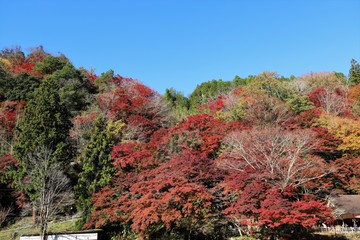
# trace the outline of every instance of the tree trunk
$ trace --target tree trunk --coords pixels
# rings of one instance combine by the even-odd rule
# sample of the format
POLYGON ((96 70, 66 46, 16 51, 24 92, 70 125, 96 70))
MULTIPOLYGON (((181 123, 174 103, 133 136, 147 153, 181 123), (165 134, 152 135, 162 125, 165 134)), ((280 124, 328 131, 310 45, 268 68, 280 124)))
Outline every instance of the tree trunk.
POLYGON ((37 226, 37 213, 36 208, 37 207, 33 206, 32 213, 32 219, 33 227, 36 228, 37 226))
POLYGON ((40 239, 41 240, 45 240, 47 239, 46 232, 47 227, 47 223, 46 222, 42 224, 41 224, 40 239))

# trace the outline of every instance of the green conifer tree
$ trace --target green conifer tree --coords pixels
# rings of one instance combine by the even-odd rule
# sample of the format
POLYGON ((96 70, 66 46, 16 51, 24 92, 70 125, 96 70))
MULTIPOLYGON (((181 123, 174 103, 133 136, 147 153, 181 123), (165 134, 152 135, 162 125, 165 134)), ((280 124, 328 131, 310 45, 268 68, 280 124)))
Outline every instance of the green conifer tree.
POLYGON ((360 84, 360 64, 354 59, 352 59, 351 62, 351 67, 349 71, 349 79, 350 83, 356 85, 356 84, 360 84))
POLYGON ((90 140, 84 151, 82 158, 81 156, 82 167, 82 171, 79 175, 78 183, 75 187, 78 201, 78 208, 83 211, 82 219, 79 223, 80 226, 85 223, 91 211, 91 195, 97 191, 100 188, 106 185, 110 182, 114 170, 111 159, 111 152, 113 144, 113 139, 110 131, 107 127, 107 123, 104 117, 100 116, 95 122, 90 134, 90 140))
POLYGON ((33 152, 37 147, 41 146, 46 147, 53 152, 54 159, 52 160, 65 164, 70 160, 71 154, 70 148, 67 142, 71 126, 70 115, 66 108, 61 104, 58 92, 59 87, 55 81, 50 79, 46 79, 41 84, 34 92, 33 98, 27 104, 25 108, 23 117, 17 126, 18 134, 15 146, 15 155, 20 162, 24 163, 25 155, 29 152, 33 152))

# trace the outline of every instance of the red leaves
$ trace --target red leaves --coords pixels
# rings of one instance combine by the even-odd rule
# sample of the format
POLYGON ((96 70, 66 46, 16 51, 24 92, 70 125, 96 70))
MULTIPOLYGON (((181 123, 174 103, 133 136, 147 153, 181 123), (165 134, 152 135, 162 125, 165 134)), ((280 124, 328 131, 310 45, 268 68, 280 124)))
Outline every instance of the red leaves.
POLYGON ((206 110, 208 109, 211 115, 215 115, 217 111, 221 110, 225 105, 225 101, 224 97, 220 96, 218 98, 209 102, 198 107, 199 110, 206 110))
POLYGON ((317 134, 318 142, 315 151, 321 152, 322 151, 335 151, 341 143, 341 139, 339 139, 330 134, 327 128, 317 127, 319 128, 312 128, 313 131, 317 134))
POLYGON ((0 156, 0 174, 1 174, 5 171, 17 166, 18 166, 19 163, 18 162, 13 156, 9 154, 5 154, 5 155, 0 156))
POLYGON ((227 130, 231 128, 232 125, 222 120, 217 119, 209 115, 205 114, 191 116, 185 119, 176 126, 169 131, 169 137, 170 151, 172 148, 172 152, 176 152, 189 151, 197 155, 206 157, 214 154, 220 145, 221 140, 225 134, 227 130))
MULTIPOLYGON (((219 146, 224 129, 220 128, 223 122, 207 115, 191 116, 178 125, 168 130, 162 129, 152 134, 151 141, 147 142, 132 141, 120 143, 113 148, 112 156, 114 160, 114 166, 118 171, 113 180, 113 187, 103 189, 93 196, 95 210, 92 215, 90 223, 97 226, 114 222, 127 223, 131 224, 131 228, 142 236, 146 236, 163 228, 187 228, 194 224, 201 225, 213 216, 213 204, 214 197, 212 189, 223 179, 223 171, 216 168, 215 161, 206 156, 219 146), (172 138, 187 133, 187 137, 178 142, 180 149, 175 153, 167 150, 172 138), (199 146, 194 148, 193 144, 199 138, 199 146), (119 217, 105 216, 105 212, 119 217)), ((128 117, 132 124, 147 122, 140 116, 128 117)))
POLYGON ((322 107, 325 112, 329 114, 340 115, 338 114, 343 114, 347 112, 349 106, 347 98, 347 90, 344 88, 336 87, 338 88, 330 88, 326 86, 322 88, 318 88, 312 91, 309 95, 309 100, 317 107, 322 107))
MULTIPOLYGON (((208 216, 211 210, 212 201, 213 197, 205 186, 201 184, 201 181, 206 181, 210 176, 203 176, 201 167, 194 163, 197 159, 193 158, 192 161, 184 161, 185 165, 176 158, 155 168, 139 171, 136 173, 118 173, 118 180, 115 188, 105 188, 93 196, 95 210, 92 215, 92 220, 90 223, 94 224, 98 227, 109 222, 119 221, 123 223, 129 221, 133 230, 139 233, 143 236, 149 234, 163 224, 168 228, 181 226, 183 218, 185 218, 194 223, 201 221, 208 216), (104 213, 113 214, 111 215, 105 215, 104 213), (113 215, 118 217, 111 217, 113 215)), ((115 157, 123 156, 130 149, 136 145, 130 144, 120 150, 119 145, 115 150, 115 157)), ((204 167, 210 164, 201 164, 204 167)), ((133 153, 131 159, 135 158, 133 153)))
POLYGON ((273 187, 267 183, 255 180, 248 183, 243 190, 240 190, 236 199, 230 206, 223 211, 228 217, 233 219, 240 224, 244 224, 252 226, 266 226, 270 228, 276 228, 285 225, 300 225, 306 228, 313 227, 321 221, 325 221, 332 219, 331 210, 327 208, 324 202, 313 200, 307 200, 293 201, 283 194, 278 187, 273 187))
POLYGON ((130 139, 136 139, 142 141, 148 141, 148 140, 152 134, 157 128, 156 124, 151 120, 143 116, 137 115, 132 115, 127 118, 126 119, 127 124, 126 129, 127 138, 130 139))
POLYGON ((11 63, 10 67, 10 71, 14 73, 14 74, 18 74, 22 72, 24 72, 30 75, 41 77, 43 76, 33 68, 35 67, 36 63, 40 61, 48 55, 46 53, 42 53, 40 54, 31 54, 24 58, 19 58, 11 59, 10 63, 11 63))
POLYGON ((321 103, 319 98, 320 96, 324 96, 326 95, 326 91, 322 88, 317 88, 319 89, 316 89, 309 94, 309 100, 317 107, 321 107, 321 103))
POLYGON ((349 156, 350 157, 344 157, 336 160, 332 163, 333 165, 336 169, 336 171, 334 171, 333 176, 336 180, 338 187, 342 188, 344 191, 348 191, 360 193, 360 157, 353 157, 353 158, 349 156))
POLYGON ((319 178, 325 174, 322 160, 311 155, 314 145, 314 136, 311 131, 304 130, 291 132, 282 130, 279 128, 268 127, 263 129, 257 128, 240 132, 232 132, 225 138, 223 142, 226 148, 221 159, 218 161, 221 167, 234 171, 247 172, 249 175, 253 174, 259 179, 264 179, 283 190, 289 186, 299 186, 315 178, 319 178), (252 173, 247 169, 251 169, 252 173))
POLYGON ((104 111, 108 112, 108 117, 113 118, 120 119, 124 119, 131 115, 141 115, 146 117, 150 119, 154 117, 151 106, 149 103, 153 101, 157 93, 136 80, 129 78, 124 78, 118 75, 112 79, 114 84, 113 89, 108 90, 108 91, 98 95, 98 101, 100 106, 104 111))
POLYGON ((319 158, 309 155, 314 147, 313 134, 307 131, 288 131, 268 127, 264 129, 257 128, 250 130, 229 134, 223 142, 227 148, 222 156, 218 161, 223 168, 228 169, 232 173, 225 179, 223 184, 227 187, 228 193, 233 199, 223 212, 238 225, 261 226, 273 229, 280 228, 285 225, 300 225, 306 228, 311 227, 331 216, 331 213, 321 201, 314 201, 312 197, 304 197, 299 191, 298 186, 306 186, 310 182, 321 177, 326 174, 324 170, 324 162, 319 158))
MULTIPOLYGON (((94 207, 90 223, 99 227, 110 224, 127 224, 136 232, 144 237, 156 232, 172 229, 188 229, 190 225, 199 226, 225 217, 239 224, 277 229, 290 225, 311 227, 329 217, 330 213, 324 204, 311 191, 320 185, 313 181, 326 174, 326 162, 312 154, 328 150, 336 139, 327 139, 326 131, 320 128, 315 128, 315 133, 310 129, 322 113, 318 107, 292 117, 286 111, 284 103, 268 96, 266 104, 254 97, 249 98, 244 109, 249 124, 245 127, 240 121, 226 122, 206 114, 193 115, 182 120, 176 125, 168 129, 162 128, 158 107, 155 103, 156 93, 134 80, 117 76, 113 80, 114 88, 98 96, 99 105, 111 119, 122 119, 126 124, 122 133, 122 142, 113 147, 112 155, 113 164, 117 171, 110 185, 93 195, 94 207), (250 128, 252 124, 262 122, 281 123, 283 127, 250 128), (223 161, 228 161, 233 168, 219 169, 215 162, 223 167, 223 161), (301 187, 307 187, 310 192, 306 195, 301 192, 301 187), (240 152, 241 148, 249 152, 240 152), (236 130, 232 135, 227 133, 236 130), (320 139, 320 145, 315 141, 320 139)), ((212 114, 224 108, 224 97, 219 98, 203 106, 212 114)), ((237 94, 242 94, 241 88, 237 94)))
POLYGON ((172 226, 180 226, 182 219, 187 218, 193 219, 191 221, 195 222, 205 217, 210 210, 212 196, 207 192, 205 188, 194 184, 189 184, 182 180, 174 178, 167 180, 161 177, 152 180, 141 186, 134 185, 134 188, 130 189, 133 192, 135 187, 140 193, 143 193, 142 197, 137 200, 132 200, 136 202, 133 204, 134 208, 130 215, 133 223, 132 228, 136 231, 142 233, 147 233, 152 226, 163 222, 168 230, 172 226), (147 190, 143 192, 142 187, 147 190), (164 180, 168 184, 163 184, 164 180), (150 187, 153 191, 148 191, 150 187))
POLYGON ((298 201, 292 203, 292 210, 290 211, 290 215, 293 216, 293 219, 288 221, 291 225, 291 221, 297 223, 295 224, 301 225, 304 227, 313 227, 321 221, 324 222, 331 221, 333 217, 332 216, 331 209, 328 208, 324 202, 320 201, 298 201))
POLYGON ((13 137, 13 131, 15 127, 16 121, 19 116, 20 112, 22 108, 25 104, 25 102, 19 102, 14 101, 10 102, 0 102, 0 132, 5 135, 1 136, 7 140, 13 137))
POLYGON ((133 142, 127 142, 129 143, 124 143, 117 145, 113 147, 112 156, 114 163, 113 163, 115 168, 122 171, 139 170, 146 168, 155 164, 155 160, 152 157, 152 151, 146 148, 146 146, 133 142))

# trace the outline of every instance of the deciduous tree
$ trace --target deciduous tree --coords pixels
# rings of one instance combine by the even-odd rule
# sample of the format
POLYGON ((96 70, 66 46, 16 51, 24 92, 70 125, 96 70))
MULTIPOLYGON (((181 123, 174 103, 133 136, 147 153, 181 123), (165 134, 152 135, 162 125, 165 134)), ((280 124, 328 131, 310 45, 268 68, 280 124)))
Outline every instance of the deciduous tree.
POLYGON ((35 210, 37 214, 39 222, 38 223, 40 227, 40 234, 41 240, 46 240, 46 235, 48 223, 52 217, 54 217, 64 206, 73 204, 73 198, 70 183, 68 179, 61 170, 63 169, 59 163, 53 161, 52 151, 46 147, 42 146, 35 149, 34 152, 28 152, 27 158, 28 165, 27 169, 28 169, 26 177, 23 182, 25 191, 30 195, 31 209, 35 210))
POLYGON ((303 130, 292 132, 286 132, 277 127, 268 127, 263 129, 257 128, 240 132, 232 132, 225 138, 224 143, 226 149, 223 154, 222 158, 219 162, 220 166, 230 170, 245 172, 250 168, 257 176, 278 187, 283 191, 290 186, 298 186, 304 184, 308 181, 321 177, 328 173, 323 167, 324 163, 320 158, 310 155, 315 145, 314 136, 311 132, 303 130))

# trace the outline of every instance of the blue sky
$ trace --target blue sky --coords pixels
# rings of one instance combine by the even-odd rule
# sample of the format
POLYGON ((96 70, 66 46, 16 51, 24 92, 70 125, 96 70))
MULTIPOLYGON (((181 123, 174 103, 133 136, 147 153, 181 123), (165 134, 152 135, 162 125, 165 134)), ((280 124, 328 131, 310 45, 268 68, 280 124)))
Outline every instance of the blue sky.
POLYGON ((20 46, 24 51, 43 44, 45 50, 53 54, 64 53, 76 67, 94 68, 98 74, 111 69, 123 76, 135 78, 161 93, 167 88, 173 87, 185 94, 191 93, 198 83, 214 79, 232 80, 236 74, 242 77, 258 74, 263 71, 275 71, 284 76, 298 76, 308 72, 331 71, 342 72, 347 75, 352 57, 360 62, 360 0, 220 0, 112 0, 93 1, 78 0, 44 1, 36 0, 0 0, 0 48, 20 46))

